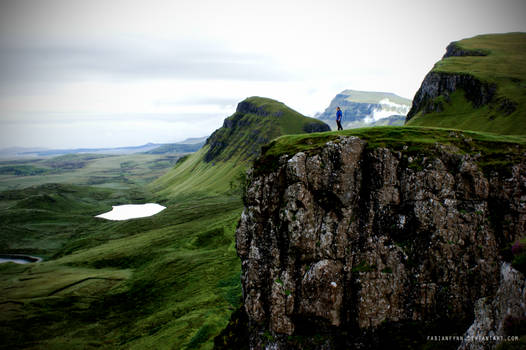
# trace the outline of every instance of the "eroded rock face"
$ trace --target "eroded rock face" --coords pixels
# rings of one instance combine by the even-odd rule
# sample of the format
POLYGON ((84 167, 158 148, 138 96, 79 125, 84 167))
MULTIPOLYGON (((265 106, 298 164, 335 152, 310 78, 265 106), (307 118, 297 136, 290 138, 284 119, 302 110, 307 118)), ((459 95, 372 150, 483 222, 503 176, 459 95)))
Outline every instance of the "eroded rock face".
MULTIPOLYGON (((513 268, 507 263, 502 263, 500 271, 500 280, 499 287, 494 297, 484 297, 478 300, 475 304, 475 320, 465 334, 465 340, 457 350, 482 350, 488 348, 489 344, 479 341, 472 341, 476 337, 490 337, 503 335, 505 332, 505 322, 511 319, 524 319, 526 315, 526 281, 521 273, 513 268)), ((491 345, 496 345, 493 341, 491 345)))
POLYGON ((526 233, 526 163, 516 164, 508 174, 483 174, 472 156, 459 154, 455 149, 438 145, 426 154, 393 151, 386 148, 368 148, 366 142, 355 137, 341 137, 337 142, 329 142, 320 150, 308 154, 301 152, 291 156, 282 156, 277 169, 261 174, 249 173, 245 207, 236 233, 237 250, 242 262, 242 281, 245 309, 249 317, 251 349, 301 349, 306 344, 316 349, 373 348, 385 345, 379 335, 391 325, 413 329, 415 338, 431 335, 424 332, 438 329, 463 334, 473 322, 475 303, 484 298, 494 298, 501 284, 501 262, 498 250, 526 233))
POLYGON ((473 76, 468 74, 450 73, 430 71, 424 79, 421 86, 415 95, 411 108, 406 118, 406 122, 408 121, 419 112, 425 114, 433 112, 442 112, 444 108, 442 101, 435 101, 439 97, 444 97, 445 101, 449 102, 451 94, 457 90, 463 90, 465 98, 472 103, 474 108, 478 108, 493 101, 496 90, 496 85, 481 81, 473 76))

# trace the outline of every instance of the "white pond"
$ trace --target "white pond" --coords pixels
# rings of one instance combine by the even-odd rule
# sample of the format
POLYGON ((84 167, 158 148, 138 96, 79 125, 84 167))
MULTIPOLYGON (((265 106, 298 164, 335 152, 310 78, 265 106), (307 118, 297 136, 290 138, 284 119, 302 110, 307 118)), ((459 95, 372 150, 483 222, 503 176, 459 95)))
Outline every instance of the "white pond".
POLYGON ((25 264, 38 262, 42 261, 42 258, 38 257, 25 255, 17 254, 0 254, 0 263, 12 262, 18 264, 25 264))
POLYGON ((131 204, 115 206, 111 207, 114 208, 109 212, 105 213, 95 216, 95 217, 118 221, 131 219, 136 218, 140 218, 152 216, 167 208, 161 205, 153 203, 148 203, 146 204, 131 204))

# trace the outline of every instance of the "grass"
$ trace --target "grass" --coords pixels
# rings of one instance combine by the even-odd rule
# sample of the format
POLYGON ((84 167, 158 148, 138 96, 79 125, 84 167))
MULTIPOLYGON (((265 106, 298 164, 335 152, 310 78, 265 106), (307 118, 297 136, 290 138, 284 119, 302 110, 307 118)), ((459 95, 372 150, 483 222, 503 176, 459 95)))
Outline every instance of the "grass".
MULTIPOLYGON (((47 160, 41 159, 22 162, 56 169, 56 176, 28 176, 4 178, 2 184, 6 188, 19 188, 0 192, 0 251, 36 255, 46 258, 43 263, 22 266, 9 263, 0 265, 0 283, 2 290, 0 301, 0 336, 3 340, 0 348, 44 348, 49 349, 94 348, 98 347, 135 349, 152 348, 211 348, 212 339, 228 322, 231 312, 238 307, 241 297, 240 268, 234 245, 234 230, 242 208, 238 190, 202 194, 171 192, 164 201, 142 185, 145 178, 166 172, 177 157, 138 155, 87 158, 68 155, 47 160), (154 217, 118 222, 97 219, 93 216, 109 210, 112 205, 160 201, 169 208, 154 217), (62 180, 63 184, 45 184, 27 187, 31 183, 40 184, 52 180, 62 180), (95 176, 101 176, 101 181, 95 186, 90 184, 95 176), (132 181, 119 183, 122 173, 132 181)), ((226 190, 230 188, 228 181, 224 180, 226 190)))
POLYGON ((0 348, 37 348, 56 349, 101 347, 135 349, 154 348, 158 349, 211 348, 211 338, 227 324, 230 314, 240 303, 239 261, 235 253, 234 232, 242 206, 239 197, 217 196, 210 198, 183 198, 154 217, 120 222, 114 222, 93 218, 92 212, 117 195, 114 190, 64 186, 50 194, 86 203, 53 212, 44 205, 33 203, 34 209, 26 209, 24 195, 31 191, 46 196, 51 189, 45 187, 12 191, 3 197, 12 204, 3 214, 12 220, 5 226, 15 228, 30 225, 34 232, 34 239, 27 239, 21 252, 30 253, 46 251, 49 257, 43 263, 27 265, 0 264, 0 283, 2 290, 0 301, 0 335, 4 340, 0 348), (28 220, 22 215, 13 215, 21 210, 35 214, 28 220), (104 197, 99 204, 91 202, 91 195, 104 197), (73 226, 75 234, 67 235, 62 230, 73 226))
POLYGON ((434 148, 437 143, 452 146, 460 153, 481 154, 478 160, 479 165, 486 171, 496 170, 514 162, 521 161, 523 153, 526 149, 526 136, 506 136, 488 133, 428 127, 400 127, 386 126, 384 127, 372 127, 340 131, 298 135, 287 135, 276 139, 264 147, 262 156, 254 165, 256 172, 265 172, 275 168, 280 156, 287 154, 291 156, 300 151, 310 153, 316 152, 328 142, 339 142, 340 136, 356 136, 368 142, 366 147, 370 148, 385 147, 413 156, 434 148))
MULTIPOLYGON (((496 86, 496 95, 490 103, 480 108, 474 108, 470 102, 464 97, 464 91, 458 91, 450 96, 450 101, 442 101, 443 111, 426 114, 417 113, 406 125, 421 126, 454 127, 459 129, 474 130, 506 134, 526 135, 526 65, 526 33, 508 33, 506 34, 497 34, 483 35, 459 41, 456 45, 466 50, 477 50, 485 52, 487 56, 472 56, 448 57, 436 63, 432 71, 447 74, 465 74, 473 76, 482 82, 496 86), (517 107, 511 114, 503 106, 507 103, 517 107)), ((442 102, 438 100, 434 102, 442 102)))
POLYGON ((240 178, 250 164, 249 160, 244 160, 239 157, 226 162, 222 161, 217 162, 205 162, 204 157, 209 148, 208 144, 195 153, 189 156, 184 161, 179 163, 167 174, 153 182, 148 188, 162 198, 169 200, 175 196, 195 196, 210 197, 237 189, 239 185, 235 180, 240 178))

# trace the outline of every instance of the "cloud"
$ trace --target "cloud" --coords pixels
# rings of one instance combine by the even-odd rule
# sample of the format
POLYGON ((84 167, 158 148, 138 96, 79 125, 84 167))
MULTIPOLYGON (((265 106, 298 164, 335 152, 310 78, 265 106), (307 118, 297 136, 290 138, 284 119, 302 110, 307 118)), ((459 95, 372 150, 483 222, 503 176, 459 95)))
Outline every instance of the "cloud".
POLYGON ((291 74, 283 70, 270 57, 259 54, 253 54, 234 52, 227 48, 205 42, 177 41, 161 41, 154 43, 134 39, 125 41, 112 40, 92 42, 57 42, 42 44, 36 42, 12 43, 0 45, 0 76, 2 76, 2 84, 25 83, 44 81, 49 83, 91 80, 131 80, 176 79, 209 80, 218 79, 260 81, 283 81, 291 78, 291 74))

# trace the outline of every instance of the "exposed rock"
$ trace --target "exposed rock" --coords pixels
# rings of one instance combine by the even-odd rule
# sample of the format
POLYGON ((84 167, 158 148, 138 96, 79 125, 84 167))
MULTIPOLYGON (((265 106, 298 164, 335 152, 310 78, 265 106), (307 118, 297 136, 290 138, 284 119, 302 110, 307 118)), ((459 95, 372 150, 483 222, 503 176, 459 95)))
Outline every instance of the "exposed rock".
POLYGON ((414 97, 411 109, 407 115, 406 122, 421 111, 425 114, 433 112, 439 112, 443 111, 444 107, 441 101, 435 101, 441 95, 448 103, 450 94, 460 89, 464 91, 466 99, 471 102, 474 108, 478 108, 489 103, 494 98, 496 90, 496 85, 481 81, 473 76, 468 74, 452 73, 430 71, 424 79, 420 88, 414 97))
POLYGON ((453 42, 448 45, 446 49, 446 53, 444 54, 443 58, 451 57, 468 56, 487 56, 487 52, 478 49, 472 50, 465 49, 460 47, 457 42, 453 42))
POLYGON ((489 303, 492 311, 485 314, 497 315, 491 329, 497 335, 501 330, 496 322, 507 307, 516 308, 504 297, 511 293, 506 285, 511 272, 504 277, 499 251, 526 232, 526 209, 522 202, 526 196, 526 157, 508 171, 486 175, 479 169, 476 156, 458 154, 456 147, 436 145, 433 150, 420 153, 367 147, 367 142, 355 137, 340 137, 314 152, 280 156, 278 168, 249 172, 244 210, 236 234, 237 250, 242 262, 242 279, 244 306, 249 319, 251 349, 364 349, 403 346, 409 339, 415 348, 423 346, 429 334, 462 335, 481 313, 481 307, 489 303))
POLYGON ((482 350, 495 347, 500 341, 489 342, 477 341, 477 337, 488 337, 501 336, 505 334, 504 327, 505 320, 510 318, 523 319, 526 317, 526 281, 523 274, 515 270, 507 263, 502 263, 500 271, 500 280, 499 287, 494 297, 484 297, 478 300, 475 304, 475 320, 465 334, 465 339, 457 350, 482 350))

